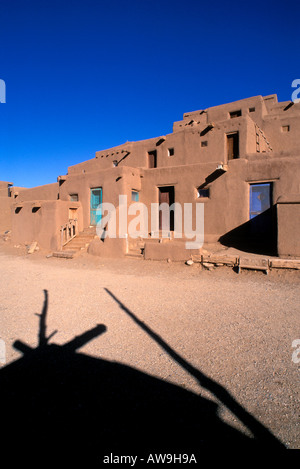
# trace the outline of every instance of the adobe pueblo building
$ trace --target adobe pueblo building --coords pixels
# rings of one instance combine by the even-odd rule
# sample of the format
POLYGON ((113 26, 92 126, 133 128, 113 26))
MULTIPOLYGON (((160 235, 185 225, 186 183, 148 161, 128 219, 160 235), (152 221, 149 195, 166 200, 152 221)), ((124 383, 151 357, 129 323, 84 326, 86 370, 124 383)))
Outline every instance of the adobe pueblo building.
POLYGON ((184 114, 182 121, 174 122, 172 134, 135 142, 131 142, 106 150, 96 152, 95 158, 70 167, 67 174, 58 177, 56 183, 29 189, 16 188, 10 183, 0 182, 1 231, 11 230, 12 242, 16 244, 29 244, 35 241, 43 248, 53 251, 77 249, 89 246, 88 251, 92 254, 107 257, 118 257, 135 252, 147 259, 164 259, 185 260, 195 253, 201 253, 201 246, 188 250, 184 233, 182 238, 176 236, 173 210, 159 211, 156 216, 156 230, 151 229, 151 204, 165 203, 169 207, 174 203, 180 205, 191 204, 194 230, 196 222, 196 205, 201 204, 204 209, 204 246, 217 242, 246 251, 285 257, 300 257, 300 105, 292 102, 278 102, 276 94, 264 97, 258 96, 202 110, 184 114), (141 202, 148 208, 148 231, 137 238, 126 233, 115 238, 97 236, 96 225, 104 215, 100 204, 111 203, 118 213, 120 209, 120 196, 127 196, 128 222, 134 218, 130 211, 132 203, 141 202))

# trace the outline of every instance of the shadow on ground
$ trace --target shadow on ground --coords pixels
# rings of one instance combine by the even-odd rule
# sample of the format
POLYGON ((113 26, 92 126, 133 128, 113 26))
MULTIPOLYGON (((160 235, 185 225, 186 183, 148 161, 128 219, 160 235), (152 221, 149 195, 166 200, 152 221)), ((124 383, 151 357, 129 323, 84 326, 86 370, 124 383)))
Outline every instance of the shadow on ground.
POLYGON ((45 299, 39 326, 39 345, 34 350, 19 340, 14 345, 24 356, 0 370, 1 425, 3 432, 1 457, 9 456, 10 466, 38 463, 55 463, 73 465, 83 464, 88 468, 103 463, 103 456, 112 453, 122 455, 147 455, 154 452, 197 453, 202 450, 213 450, 242 448, 246 449, 267 448, 278 449, 285 448, 269 431, 235 401, 223 387, 210 379, 183 359, 160 337, 141 321, 107 289, 107 292, 121 309, 122 314, 127 314, 175 360, 196 378, 201 386, 209 390, 241 420, 253 434, 253 438, 249 438, 222 421, 218 414, 219 405, 211 400, 200 397, 194 393, 151 376, 125 365, 91 357, 77 351, 80 347, 106 331, 105 325, 99 325, 63 345, 48 344, 54 333, 46 337, 46 322, 48 295, 45 289, 45 299))

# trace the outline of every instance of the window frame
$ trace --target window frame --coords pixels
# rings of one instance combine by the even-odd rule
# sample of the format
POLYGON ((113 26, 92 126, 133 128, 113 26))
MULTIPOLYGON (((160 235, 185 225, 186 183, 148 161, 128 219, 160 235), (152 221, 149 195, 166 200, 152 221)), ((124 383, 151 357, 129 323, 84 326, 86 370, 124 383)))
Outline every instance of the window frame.
POLYGON ((210 197, 210 187, 202 188, 200 186, 196 188, 197 199, 209 199, 210 197), (207 194, 205 195, 200 195, 201 192, 207 194))
POLYGON ((230 113, 229 114, 230 119, 237 118, 237 117, 241 117, 242 115, 242 110, 240 109, 237 110, 228 112, 230 113))
POLYGON ((131 202, 139 202, 139 191, 135 189, 131 189, 131 202), (137 201, 134 197, 133 199, 134 194, 137 195, 137 201))

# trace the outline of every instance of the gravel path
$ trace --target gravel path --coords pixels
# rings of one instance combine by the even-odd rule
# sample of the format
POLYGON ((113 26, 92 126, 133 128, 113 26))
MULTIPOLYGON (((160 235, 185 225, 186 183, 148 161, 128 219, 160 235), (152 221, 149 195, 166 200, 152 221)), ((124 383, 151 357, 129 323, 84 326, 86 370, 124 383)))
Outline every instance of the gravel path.
MULTIPOLYGON (((12 345, 17 338, 33 347, 38 345, 38 313, 42 311, 45 288, 48 292, 47 334, 57 330, 50 343, 63 344, 99 324, 106 324, 107 332, 84 345, 80 350, 84 354, 120 362, 188 389, 212 400, 217 400, 211 392, 199 386, 195 378, 182 367, 118 305, 106 288, 139 319, 190 364, 227 389, 235 399, 289 448, 300 448, 299 405, 299 364, 292 362, 292 342, 300 337, 299 309, 300 305, 300 272, 272 272, 267 276, 260 272, 243 271, 238 275, 228 268, 220 267, 211 272, 201 270, 199 265, 187 266, 181 263, 150 262, 131 259, 119 260, 104 260, 84 254, 72 260, 48 258, 40 251, 31 256, 8 249, 2 244, 0 248, 0 338, 5 341, 7 364, 22 356, 12 345)), ((237 419, 221 404, 221 418, 239 429, 248 432, 237 419)))

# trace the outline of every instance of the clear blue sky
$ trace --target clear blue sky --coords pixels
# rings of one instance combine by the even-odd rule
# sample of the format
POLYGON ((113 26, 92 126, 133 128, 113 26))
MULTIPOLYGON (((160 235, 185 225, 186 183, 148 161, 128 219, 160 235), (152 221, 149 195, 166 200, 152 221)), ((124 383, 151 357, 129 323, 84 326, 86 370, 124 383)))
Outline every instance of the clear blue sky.
POLYGON ((0 78, 6 81, 6 104, 0 104, 0 180, 12 181, 16 186, 30 187, 56 181, 58 175, 66 174, 69 166, 94 157, 96 151, 131 141, 141 140, 172 132, 173 121, 181 120, 183 113, 257 95, 277 94, 280 101, 291 100, 292 80, 300 77, 300 33, 299 29, 300 3, 295 1, 244 1, 110 0, 0 0, 0 78))

